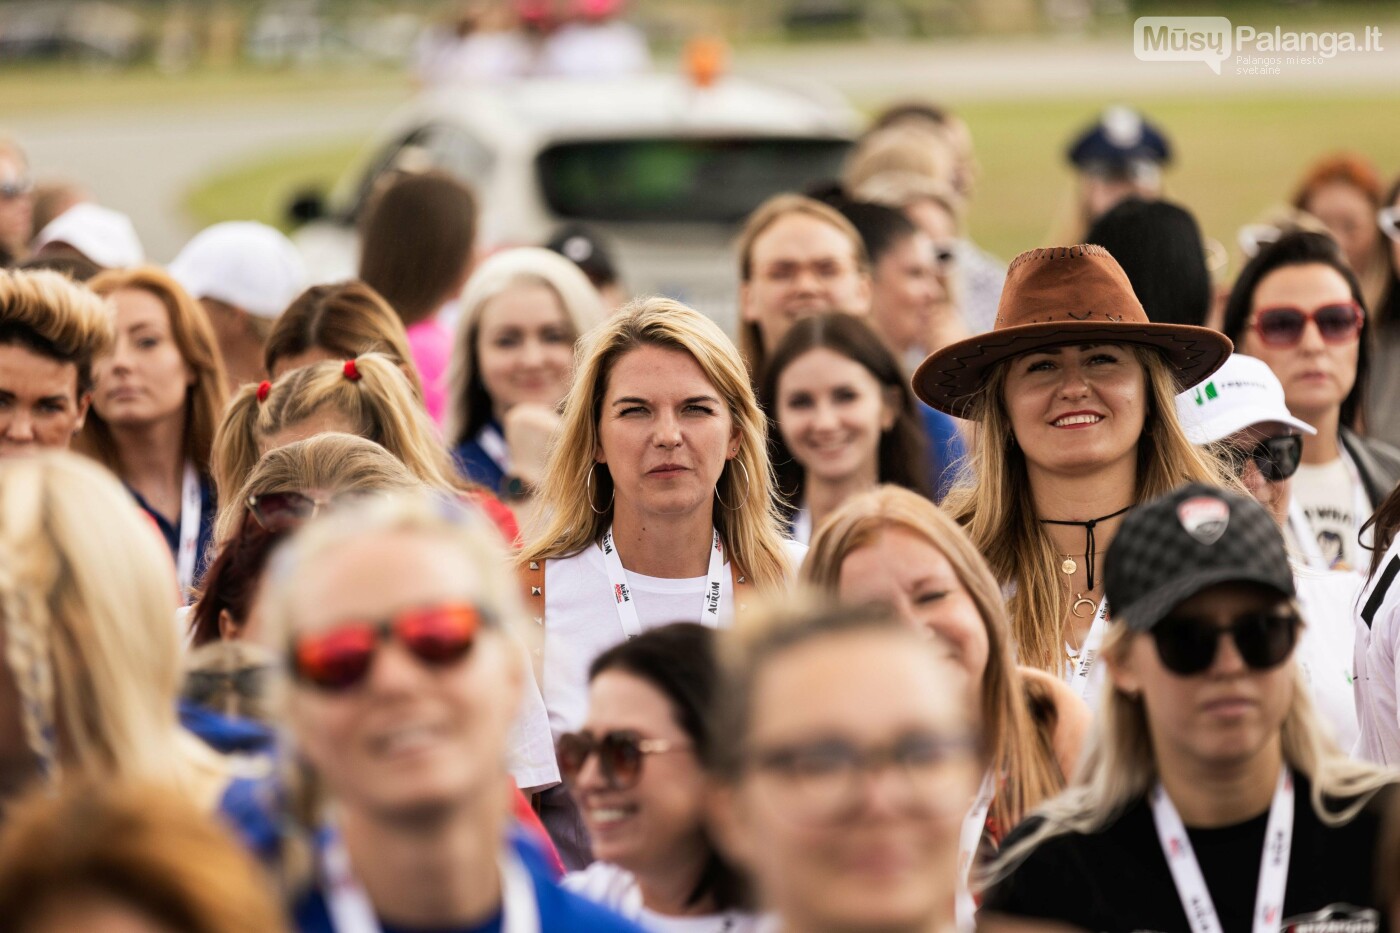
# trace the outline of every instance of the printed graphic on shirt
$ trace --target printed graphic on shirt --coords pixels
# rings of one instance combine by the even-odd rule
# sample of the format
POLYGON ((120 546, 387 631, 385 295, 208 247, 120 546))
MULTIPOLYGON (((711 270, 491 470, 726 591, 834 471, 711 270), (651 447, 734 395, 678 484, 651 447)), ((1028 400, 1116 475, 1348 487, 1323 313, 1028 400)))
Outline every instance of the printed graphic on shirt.
POLYGON ((1381 929, 1379 912, 1373 909, 1360 908, 1347 904, 1333 904, 1316 912, 1285 918, 1280 933, 1377 933, 1381 929))

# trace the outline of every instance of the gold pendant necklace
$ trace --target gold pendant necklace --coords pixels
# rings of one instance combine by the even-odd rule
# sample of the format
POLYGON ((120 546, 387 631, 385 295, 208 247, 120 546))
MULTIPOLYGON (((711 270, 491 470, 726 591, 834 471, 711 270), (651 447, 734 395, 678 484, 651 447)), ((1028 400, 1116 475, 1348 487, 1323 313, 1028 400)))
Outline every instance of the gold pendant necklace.
POLYGON ((1078 565, 1071 555, 1065 555, 1064 559, 1061 565, 1061 571, 1067 575, 1072 575, 1077 571, 1078 565))

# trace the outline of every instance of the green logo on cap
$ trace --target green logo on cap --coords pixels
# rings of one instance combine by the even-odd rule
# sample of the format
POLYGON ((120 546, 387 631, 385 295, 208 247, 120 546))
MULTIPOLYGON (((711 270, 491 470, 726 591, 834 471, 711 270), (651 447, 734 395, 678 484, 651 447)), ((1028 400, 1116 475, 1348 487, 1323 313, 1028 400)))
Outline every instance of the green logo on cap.
POLYGON ((1218 392, 1213 381, 1205 383, 1204 390, 1199 387, 1195 390, 1194 400, 1197 405, 1204 405, 1207 400, 1213 400, 1218 398, 1218 392))

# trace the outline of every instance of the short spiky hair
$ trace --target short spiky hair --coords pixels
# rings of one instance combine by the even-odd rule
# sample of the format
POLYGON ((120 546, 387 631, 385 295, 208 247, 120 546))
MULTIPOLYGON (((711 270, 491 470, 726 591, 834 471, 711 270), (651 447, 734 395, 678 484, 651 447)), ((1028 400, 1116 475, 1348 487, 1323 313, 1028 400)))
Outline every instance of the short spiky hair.
POLYGON ((58 273, 47 270, 18 271, 0 270, 0 344, 21 346, 51 359, 74 364, 78 370, 78 391, 80 395, 91 389, 93 359, 110 351, 114 341, 113 319, 108 306, 95 294, 58 273))

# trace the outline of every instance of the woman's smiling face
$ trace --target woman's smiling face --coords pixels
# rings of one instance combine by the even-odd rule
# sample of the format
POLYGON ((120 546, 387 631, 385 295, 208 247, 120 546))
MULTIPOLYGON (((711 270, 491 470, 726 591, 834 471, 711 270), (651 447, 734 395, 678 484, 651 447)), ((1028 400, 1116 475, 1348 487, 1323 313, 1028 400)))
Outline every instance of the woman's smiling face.
POLYGON ((1008 362, 1002 394, 1016 443, 1021 447, 1029 468, 1055 473, 1096 469, 1135 455, 1148 410, 1147 372, 1132 348, 1119 344, 1091 344, 1043 349, 1024 354, 1008 362))

